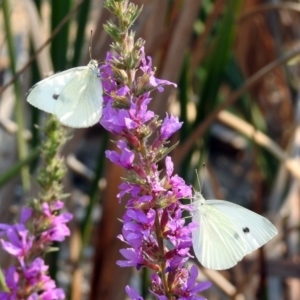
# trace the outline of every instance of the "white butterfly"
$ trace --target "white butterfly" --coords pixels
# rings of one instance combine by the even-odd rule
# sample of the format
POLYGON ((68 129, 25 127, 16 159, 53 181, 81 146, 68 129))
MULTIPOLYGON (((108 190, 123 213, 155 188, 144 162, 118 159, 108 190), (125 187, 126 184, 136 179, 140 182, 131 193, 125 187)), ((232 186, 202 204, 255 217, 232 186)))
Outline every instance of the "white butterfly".
POLYGON ((76 128, 89 127, 97 123, 100 119, 102 115, 103 91, 98 66, 98 62, 95 60, 91 60, 87 66, 73 68, 54 75, 39 82, 32 87, 28 94, 27 101, 32 105, 47 112, 55 115, 61 123, 67 126, 76 128))
POLYGON ((217 270, 223 270, 231 268, 235 265, 246 255, 259 248, 273 238, 277 233, 276 227, 267 219, 245 208, 230 202, 222 200, 205 200, 200 192, 196 192, 194 198, 193 204, 195 209, 192 216, 192 221, 199 224, 198 228, 192 232, 192 241, 195 254, 200 263, 207 268, 217 270))

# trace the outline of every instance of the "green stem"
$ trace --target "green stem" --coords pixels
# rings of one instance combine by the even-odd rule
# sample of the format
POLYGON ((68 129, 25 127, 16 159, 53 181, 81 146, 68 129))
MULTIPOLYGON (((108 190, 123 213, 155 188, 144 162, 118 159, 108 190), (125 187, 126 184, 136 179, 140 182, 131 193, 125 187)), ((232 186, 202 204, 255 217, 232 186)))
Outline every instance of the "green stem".
POLYGON ((24 159, 20 161, 10 168, 6 173, 1 176, 0 177, 0 187, 7 183, 10 180, 16 176, 17 176, 21 169, 25 167, 23 166, 28 166, 31 161, 38 157, 40 150, 41 149, 37 148, 33 150, 30 155, 29 155, 24 159))
POLYGON ((2 289, 1 290, 5 291, 9 291, 8 286, 7 288, 5 277, 1 268, 0 269, 0 285, 2 289))
POLYGON ((72 62, 72 66, 77 66, 80 62, 81 55, 82 49, 82 45, 85 45, 84 41, 86 25, 88 20, 90 4, 91 0, 85 0, 82 5, 81 8, 78 13, 77 22, 78 26, 77 27, 77 33, 76 40, 74 46, 74 56, 72 62))
MULTIPOLYGON (((157 213, 156 212, 155 225, 156 231, 156 235, 160 252, 162 254, 159 256, 163 257, 165 256, 163 239, 161 235, 159 218, 157 213)), ((160 273, 164 290, 164 294, 168 296, 168 287, 166 279, 166 276, 164 275, 164 271, 166 268, 166 263, 164 259, 160 262, 161 271, 160 273)))
MULTIPOLYGON (((14 85, 14 89, 16 98, 16 102, 15 115, 18 126, 17 136, 17 140, 18 158, 21 160, 26 157, 28 152, 26 143, 23 136, 24 128, 24 123, 22 102, 21 95, 21 89, 18 81, 15 81, 14 85)), ((13 40, 12 30, 11 29, 10 22, 9 5, 8 0, 3 0, 2 4, 4 20, 4 24, 7 38, 7 42, 12 73, 15 77, 16 73, 15 50, 13 40)), ((30 185, 30 183, 28 175, 29 171, 29 167, 27 165, 23 165, 21 169, 20 168, 21 174, 21 178, 23 189, 28 192, 30 185)))

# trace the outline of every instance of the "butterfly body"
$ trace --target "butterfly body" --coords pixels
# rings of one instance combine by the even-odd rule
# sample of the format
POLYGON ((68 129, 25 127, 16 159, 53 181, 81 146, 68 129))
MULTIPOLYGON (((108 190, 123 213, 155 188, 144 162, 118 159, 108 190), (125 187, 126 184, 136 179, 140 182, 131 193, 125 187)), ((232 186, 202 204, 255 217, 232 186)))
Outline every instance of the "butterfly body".
POLYGON ((192 233, 193 246, 196 257, 202 265, 210 269, 221 270, 227 269, 232 267, 246 255, 257 249, 274 237, 277 233, 276 227, 267 219, 245 208, 233 203, 223 200, 205 200, 201 194, 196 192, 194 199, 194 210, 192 218, 194 222, 198 223, 199 227, 192 233))
POLYGON ((39 82, 32 87, 28 94, 27 101, 32 105, 47 112, 55 115, 61 123, 67 126, 76 128, 89 127, 95 124, 100 120, 102 113, 103 93, 97 61, 91 60, 87 66, 84 66, 70 69, 47 78, 39 82))

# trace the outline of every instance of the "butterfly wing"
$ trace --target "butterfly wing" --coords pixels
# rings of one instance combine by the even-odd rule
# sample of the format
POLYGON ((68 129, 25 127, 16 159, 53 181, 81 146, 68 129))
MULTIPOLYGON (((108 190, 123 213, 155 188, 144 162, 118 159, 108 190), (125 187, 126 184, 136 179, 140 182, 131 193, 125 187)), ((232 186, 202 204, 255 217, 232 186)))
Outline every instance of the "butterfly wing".
POLYGON ((92 126, 100 120, 102 113, 103 92, 100 78, 88 67, 84 67, 85 69, 81 72, 76 73, 70 81, 66 85, 59 95, 55 104, 54 113, 62 124, 77 128, 92 126))
POLYGON ((250 253, 257 249, 266 243, 270 240, 277 234, 277 230, 275 226, 267 219, 262 216, 251 211, 243 207, 233 203, 227 201, 213 200, 207 200, 206 204, 213 207, 226 216, 234 225, 239 234, 243 239, 246 246, 246 250, 245 254, 250 253))
POLYGON ((76 68, 73 68, 60 73, 58 73, 43 80, 34 85, 29 91, 27 98, 27 101, 32 105, 40 109, 49 113, 54 114, 56 102, 57 102, 56 98, 62 91, 70 80, 75 76, 79 74, 87 68, 85 67, 80 67, 76 68))
POLYGON ((230 268, 244 257, 246 249, 246 245, 235 225, 225 214, 217 209, 212 205, 208 205, 206 200, 203 204, 195 201, 195 210, 193 214, 193 222, 197 222, 199 226, 192 234, 194 252, 197 258, 202 265, 210 269, 221 270, 230 268))

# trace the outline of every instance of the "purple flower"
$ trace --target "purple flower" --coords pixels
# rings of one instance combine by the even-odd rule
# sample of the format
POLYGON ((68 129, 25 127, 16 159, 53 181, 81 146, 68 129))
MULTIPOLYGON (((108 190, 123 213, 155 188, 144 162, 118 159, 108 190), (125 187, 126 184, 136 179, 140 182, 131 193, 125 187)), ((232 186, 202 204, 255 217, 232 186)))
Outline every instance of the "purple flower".
POLYGON ((45 291, 45 292, 38 294, 39 293, 34 293, 27 298, 27 300, 61 300, 65 299, 65 295, 62 289, 58 288, 56 288, 54 289, 45 291))
POLYGON ((202 297, 197 295, 197 293, 201 292, 206 289, 207 289, 212 286, 211 282, 205 282, 197 283, 196 281, 198 274, 198 270, 196 266, 193 266, 192 265, 189 276, 187 272, 185 274, 185 278, 181 277, 182 278, 178 278, 178 290, 176 290, 177 293, 180 297, 177 299, 184 300, 204 300, 206 299, 202 297))
POLYGON ((104 64, 100 66, 100 70, 102 81, 103 88, 106 93, 104 93, 104 100, 105 104, 107 103, 108 99, 111 99, 107 94, 109 95, 111 91, 115 91, 117 88, 117 84, 114 78, 113 71, 110 62, 112 61, 113 57, 113 55, 109 52, 107 52, 106 57, 106 64, 104 64))
POLYGON ((12 266, 5 271, 5 279, 9 292, 1 292, 0 295, 0 299, 17 299, 16 297, 18 289, 19 278, 19 274, 16 271, 16 267, 12 266))
MULTIPOLYGON (((47 203, 43 203, 42 208, 43 208, 43 212, 46 218, 48 229, 43 232, 41 236, 43 241, 62 241, 66 238, 65 237, 70 235, 70 231, 68 227, 66 225, 73 217, 71 213, 63 213, 59 215, 55 215, 54 212, 51 208, 53 208, 47 203)), ((60 203, 55 204, 59 206, 53 206, 56 207, 60 207, 60 204, 60 203)))
POLYGON ((28 219, 32 216, 32 209, 28 207, 26 207, 21 210, 20 222, 21 224, 25 224, 28 219))
POLYGON ((42 211, 35 211, 31 208, 26 208, 21 211, 20 222, 14 225, 0 224, 1 235, 6 235, 8 241, 1 239, 1 243, 4 250, 18 259, 20 265, 17 267, 10 267, 5 273, 5 280, 9 291, 1 292, 0 299, 8 299, 13 300, 22 299, 26 296, 27 300, 41 299, 46 300, 60 300, 65 299, 64 293, 61 289, 57 289, 54 281, 47 275, 48 267, 41 258, 35 256, 43 249, 50 245, 50 241, 59 241, 63 240, 65 236, 70 234, 69 229, 65 225, 73 216, 67 212, 57 216, 57 211, 63 208, 63 202, 59 201, 54 201, 42 204, 42 211), (37 239, 26 227, 25 223, 30 220, 31 228, 40 234, 37 239))
POLYGON ((171 176, 173 172, 174 168, 173 163, 171 159, 171 157, 167 156, 165 160, 166 170, 168 180, 173 192, 178 199, 183 198, 188 198, 192 197, 192 190, 191 186, 187 186, 185 182, 182 178, 177 175, 171 176))
POLYGON ((121 249, 120 252, 127 260, 126 261, 122 260, 117 261, 117 264, 122 267, 125 267, 134 266, 139 270, 144 263, 144 260, 142 255, 142 251, 141 247, 140 249, 126 248, 128 249, 121 249))
POLYGON ((12 294, 7 292, 0 292, 0 300, 17 300, 17 296, 16 294, 12 294))
POLYGON ((177 209, 175 213, 175 217, 173 218, 170 217, 170 219, 166 226, 169 229, 164 232, 164 236, 169 238, 170 240, 175 246, 182 242, 191 242, 191 233, 193 229, 195 229, 196 224, 192 223, 191 223, 186 226, 185 225, 185 220, 180 218, 181 216, 181 209, 177 209))
POLYGON ((188 198, 192 196, 192 191, 191 187, 186 185, 184 180, 179 176, 177 174, 170 178, 170 182, 172 186, 172 189, 178 198, 188 198))
POLYGON ((1 239, 2 248, 7 252, 12 255, 17 257, 19 259, 20 263, 23 263, 24 259, 24 258, 28 253, 28 252, 31 248, 32 247, 33 237, 29 235, 29 231, 27 230, 23 224, 15 224, 17 225, 8 226, 7 230, 6 231, 6 235, 9 241, 9 242, 4 241, 6 240, 1 239))
POLYGON ((137 102, 135 106, 132 107, 135 109, 135 115, 134 113, 135 118, 139 120, 143 123, 145 123, 152 119, 154 116, 155 115, 153 111, 149 111, 148 109, 148 105, 152 99, 150 98, 148 93, 145 94, 140 96, 137 100, 137 102))
POLYGON ((123 217, 124 225, 122 231, 123 236, 124 240, 131 246, 135 248, 135 249, 141 247, 144 239, 149 237, 153 228, 156 212, 151 208, 146 215, 142 210, 134 209, 128 209, 123 217))
POLYGON ((147 106, 150 101, 150 98, 142 96, 139 98, 140 104, 138 107, 136 103, 131 102, 129 110, 123 109, 116 109, 112 107, 112 101, 108 101, 107 105, 103 108, 103 115, 100 122, 103 127, 107 130, 115 134, 120 135, 124 134, 124 132, 136 129, 142 124, 152 119, 155 114, 151 111, 147 111, 147 106))
POLYGON ((164 294, 164 290, 162 285, 161 278, 156 274, 152 274, 151 277, 151 285, 150 292, 154 295, 155 295, 157 299, 162 300, 168 300, 168 299, 164 294))
POLYGON ((166 116, 161 127, 160 134, 160 140, 166 140, 170 138, 174 133, 180 129, 183 123, 184 122, 179 122, 179 121, 178 117, 170 116, 166 112, 166 116))
POLYGON ((127 285, 125 288, 125 290, 129 297, 133 300, 145 300, 140 296, 139 296, 137 291, 133 288, 127 285))
POLYGON ((106 157, 112 161, 114 163, 126 169, 128 169, 132 168, 134 159, 134 152, 133 152, 127 148, 127 145, 125 141, 123 140, 121 140, 117 142, 117 146, 121 149, 121 153, 119 154, 118 152, 114 151, 108 151, 110 150, 105 151, 106 157))
POLYGON ((162 86, 165 85, 172 85, 175 87, 177 87, 177 85, 167 80, 158 79, 154 77, 154 72, 152 69, 152 58, 149 56, 147 56, 148 62, 148 64, 145 56, 144 47, 141 48, 142 60, 142 65, 140 68, 144 73, 149 75, 149 85, 158 89, 159 92, 163 92, 164 90, 162 86))
POLYGON ((44 300, 61 300, 65 299, 65 295, 64 291, 60 288, 54 288, 56 289, 48 290, 39 295, 39 299, 44 300))
POLYGON ((141 189, 140 186, 132 184, 127 182, 124 182, 119 185, 120 192, 117 195, 118 199, 119 197, 119 202, 121 202, 122 197, 126 194, 130 193, 130 192, 134 190, 132 189, 137 189, 138 191, 134 194, 138 194, 139 193, 141 189))
POLYGON ((110 102, 108 102, 106 106, 103 109, 103 115, 100 121, 101 125, 108 131, 112 133, 117 135, 121 135, 127 128, 127 126, 132 127, 128 112, 128 111, 123 109, 117 110, 112 107, 110 102))

